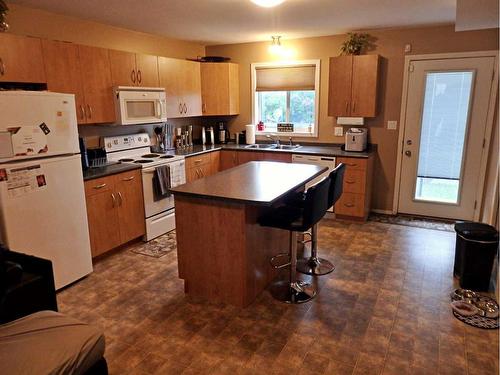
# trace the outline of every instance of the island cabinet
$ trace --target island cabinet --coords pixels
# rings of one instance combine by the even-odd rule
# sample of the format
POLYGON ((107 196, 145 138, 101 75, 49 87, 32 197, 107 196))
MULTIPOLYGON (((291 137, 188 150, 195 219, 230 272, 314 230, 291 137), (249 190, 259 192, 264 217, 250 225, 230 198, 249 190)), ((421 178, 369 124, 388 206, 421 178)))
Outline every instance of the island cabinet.
POLYGON ((167 97, 167 116, 170 118, 177 118, 197 116, 202 116, 201 83, 200 63, 192 61, 170 58, 158 57, 160 87, 165 88, 167 97))
POLYGON ((237 64, 231 63, 201 63, 201 81, 202 103, 202 114, 207 116, 220 115, 235 115, 239 114, 239 68, 237 64))
POLYGON ((46 83, 42 51, 41 40, 37 38, 27 37, 4 33, 0 33, 0 82, 44 83, 46 83))
POLYGON ((375 117, 377 114, 377 98, 379 75, 380 59, 380 55, 363 55, 359 56, 342 56, 330 58, 329 79, 328 115, 336 117, 375 117))
POLYGON ((220 157, 220 151, 213 151, 206 153, 192 156, 185 158, 186 178, 186 182, 190 182, 195 180, 215 174, 219 171, 220 157))
POLYGON ((112 76, 113 86, 128 86, 151 87, 159 87, 158 56, 139 54, 116 50, 110 50, 109 54, 112 76))
POLYGON ((366 220, 370 211, 371 201, 371 194, 373 163, 373 156, 366 158, 337 157, 337 164, 344 163, 346 166, 343 185, 343 192, 340 198, 335 205, 334 210, 336 217, 343 219, 366 220))
POLYGON ((140 169, 85 181, 85 190, 90 239, 91 243, 91 252, 93 257, 100 255, 114 248, 145 234, 145 223, 141 173, 140 169))

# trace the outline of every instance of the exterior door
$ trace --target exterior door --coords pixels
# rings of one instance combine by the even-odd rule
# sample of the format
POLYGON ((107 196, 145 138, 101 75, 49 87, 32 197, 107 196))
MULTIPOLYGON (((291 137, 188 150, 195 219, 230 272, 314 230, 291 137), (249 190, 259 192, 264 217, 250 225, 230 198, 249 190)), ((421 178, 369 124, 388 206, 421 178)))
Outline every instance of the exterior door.
POLYGON ((406 109, 405 127, 398 212, 405 213, 454 219, 473 220, 475 209, 479 206, 476 201, 478 194, 478 182, 480 178, 480 165, 485 162, 483 151, 490 96, 493 87, 494 57, 471 57, 433 60, 413 61, 410 65, 406 109))

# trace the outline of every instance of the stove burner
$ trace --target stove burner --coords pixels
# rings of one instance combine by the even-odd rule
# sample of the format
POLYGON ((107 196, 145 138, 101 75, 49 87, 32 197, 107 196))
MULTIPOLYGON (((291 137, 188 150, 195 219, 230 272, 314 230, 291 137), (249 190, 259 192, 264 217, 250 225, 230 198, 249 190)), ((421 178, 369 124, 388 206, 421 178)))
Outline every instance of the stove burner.
POLYGON ((117 160, 120 162, 133 162, 134 160, 135 159, 127 158, 124 158, 122 159, 117 160))
POLYGON ((173 155, 163 155, 165 156, 161 156, 160 158, 165 159, 173 158, 175 156, 173 155))
POLYGON ((159 154, 144 154, 146 155, 142 155, 141 157, 146 158, 156 158, 160 156, 159 154))
POLYGON ((149 163, 153 162, 153 160, 137 160, 133 162, 136 163, 141 163, 139 164, 149 163))

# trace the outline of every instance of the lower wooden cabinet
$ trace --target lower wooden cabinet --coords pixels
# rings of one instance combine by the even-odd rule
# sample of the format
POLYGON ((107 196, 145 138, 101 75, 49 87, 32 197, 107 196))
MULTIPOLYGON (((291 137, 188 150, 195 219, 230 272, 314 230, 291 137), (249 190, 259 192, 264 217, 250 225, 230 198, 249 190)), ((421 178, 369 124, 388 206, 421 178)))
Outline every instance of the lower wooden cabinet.
POLYGON ((185 158, 186 178, 186 182, 190 182, 198 179, 212 175, 219 171, 220 159, 220 151, 213 151, 206 153, 192 156, 185 158))
POLYGON ((271 151, 266 152, 264 151, 248 151, 222 150, 220 156, 220 170, 224 170, 252 161, 269 161, 286 162, 291 163, 292 159, 292 154, 290 153, 271 151))
POLYGON ((238 165, 238 151, 230 150, 224 150, 220 151, 220 171, 232 168, 238 165))
POLYGON ((341 218, 362 220, 366 220, 370 211, 371 203, 372 169, 373 171, 373 156, 366 158, 359 158, 337 157, 337 164, 342 163, 346 164, 346 169, 344 177, 343 190, 343 194, 337 202, 334 208, 335 213, 337 217, 341 218))
POLYGON ((140 169, 86 181, 85 182, 85 190, 92 257, 98 256, 118 246, 145 234, 145 222, 141 171, 140 169))

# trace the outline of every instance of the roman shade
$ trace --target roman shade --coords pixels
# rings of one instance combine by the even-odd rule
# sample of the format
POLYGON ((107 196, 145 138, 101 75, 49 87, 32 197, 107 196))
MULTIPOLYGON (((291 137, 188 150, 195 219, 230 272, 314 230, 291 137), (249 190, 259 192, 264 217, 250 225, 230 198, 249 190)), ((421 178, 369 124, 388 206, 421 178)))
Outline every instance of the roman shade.
POLYGON ((283 91, 306 90, 315 90, 315 74, 316 66, 308 64, 309 65, 303 65, 284 67, 260 67, 256 68, 256 91, 283 91))
POLYGON ((469 71, 461 72, 437 72, 427 73, 425 91, 421 133, 418 169, 418 177, 447 179, 456 180, 460 179, 465 142, 474 73, 469 71))

